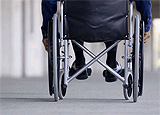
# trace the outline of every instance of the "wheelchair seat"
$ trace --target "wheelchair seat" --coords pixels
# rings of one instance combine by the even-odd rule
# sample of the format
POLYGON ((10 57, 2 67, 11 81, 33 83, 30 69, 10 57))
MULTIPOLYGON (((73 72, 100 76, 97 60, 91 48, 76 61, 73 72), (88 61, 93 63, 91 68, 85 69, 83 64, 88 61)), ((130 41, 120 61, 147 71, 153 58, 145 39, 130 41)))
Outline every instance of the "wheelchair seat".
POLYGON ((82 40, 86 42, 101 42, 110 41, 123 40, 128 39, 128 0, 104 0, 100 1, 90 0, 65 0, 64 5, 64 27, 65 27, 64 31, 65 38, 71 39, 82 40))

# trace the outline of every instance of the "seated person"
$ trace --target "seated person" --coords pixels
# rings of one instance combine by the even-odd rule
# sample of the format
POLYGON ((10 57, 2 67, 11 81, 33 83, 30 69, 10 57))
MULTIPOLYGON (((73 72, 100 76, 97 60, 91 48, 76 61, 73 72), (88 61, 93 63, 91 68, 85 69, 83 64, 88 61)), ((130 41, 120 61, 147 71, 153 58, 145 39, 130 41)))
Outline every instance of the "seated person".
MULTIPOLYGON (((43 21, 42 28, 43 40, 42 40, 46 50, 48 51, 48 37, 47 35, 48 21, 51 20, 54 14, 57 10, 57 1, 55 0, 42 0, 42 9, 43 21)), ((141 15, 141 19, 144 20, 145 24, 145 31, 144 42, 146 42, 150 36, 150 32, 149 32, 151 25, 152 19, 151 6, 152 8, 150 0, 143 0, 145 1, 136 0, 136 3, 137 11, 139 11, 141 15)), ((73 43, 72 43, 75 54, 76 59, 75 60, 70 71, 70 75, 71 75, 77 71, 82 67, 85 65, 85 58, 83 52, 83 50, 81 49, 73 43)), ((108 56, 106 62, 107 64, 117 72, 120 74, 122 72, 122 68, 120 64, 116 61, 116 58, 117 46, 108 52, 108 56)), ((104 73, 105 81, 108 82, 113 82, 117 80, 117 78, 109 72, 106 71, 102 73, 104 73)), ((77 78, 78 79, 86 79, 88 78, 88 74, 87 71, 83 71, 77 78)), ((112 42, 105 42, 106 47, 108 47, 114 43, 112 42)), ((81 41, 76 41, 79 42, 82 46, 83 44, 83 42, 81 41)))

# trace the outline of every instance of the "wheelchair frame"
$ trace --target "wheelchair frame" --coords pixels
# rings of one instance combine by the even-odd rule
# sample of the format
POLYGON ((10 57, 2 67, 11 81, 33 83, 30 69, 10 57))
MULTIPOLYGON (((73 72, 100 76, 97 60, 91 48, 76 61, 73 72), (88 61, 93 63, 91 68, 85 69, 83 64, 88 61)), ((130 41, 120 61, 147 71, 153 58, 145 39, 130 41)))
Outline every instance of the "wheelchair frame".
POLYGON ((123 87, 124 95, 125 99, 128 100, 132 97, 132 90, 133 92, 133 101, 136 102, 138 97, 142 95, 143 77, 143 57, 144 29, 144 25, 143 20, 140 24, 139 14, 136 14, 135 19, 135 38, 133 41, 133 29, 132 31, 133 25, 133 3, 134 2, 130 1, 129 16, 129 40, 125 40, 125 46, 124 67, 124 76, 121 76, 110 67, 101 60, 99 59, 118 44, 121 40, 116 41, 114 44, 109 47, 105 49, 97 55, 95 55, 89 50, 84 46, 80 45, 79 43, 74 40, 72 40, 75 44, 93 58, 91 61, 90 61, 83 67, 73 75, 69 77, 69 64, 68 62, 71 57, 69 54, 69 40, 64 39, 65 35, 63 35, 63 26, 64 28, 63 16, 66 16, 63 14, 64 10, 64 1, 60 1, 60 37, 61 38, 57 39, 57 31, 58 33, 57 26, 57 14, 54 14, 53 21, 53 27, 52 31, 53 35, 51 35, 51 37, 49 33, 49 46, 48 47, 49 51, 48 55, 49 65, 49 79, 50 87, 49 85, 50 91, 50 95, 54 94, 54 98, 56 102, 60 99, 58 98, 63 99, 66 94, 67 87, 70 82, 79 75, 96 61, 110 72, 115 76, 123 83, 123 87), (143 53, 142 54, 141 62, 142 62, 141 66, 142 66, 140 69, 139 65, 139 52, 143 53), (50 53, 51 51, 50 47, 51 39, 53 42, 53 46, 52 53, 50 53), (61 49, 64 48, 63 55, 58 54, 59 50, 61 49), (141 32, 142 38, 142 42, 140 44, 139 41, 140 32, 141 32), (56 65, 61 62, 62 59, 62 69, 59 68, 61 67, 56 65), (139 76, 139 72, 141 68, 142 75, 139 76), (53 57, 52 63, 51 65, 51 57, 53 57), (132 64, 132 63, 134 59, 134 64, 132 64), (134 53, 134 57, 133 59, 133 55, 134 53), (58 44, 58 49, 57 47, 58 44), (136 49, 131 49, 134 48, 136 49), (141 49, 142 51, 139 50, 141 49), (138 82, 141 81, 140 83, 138 82), (141 27, 141 31, 140 30, 141 27))

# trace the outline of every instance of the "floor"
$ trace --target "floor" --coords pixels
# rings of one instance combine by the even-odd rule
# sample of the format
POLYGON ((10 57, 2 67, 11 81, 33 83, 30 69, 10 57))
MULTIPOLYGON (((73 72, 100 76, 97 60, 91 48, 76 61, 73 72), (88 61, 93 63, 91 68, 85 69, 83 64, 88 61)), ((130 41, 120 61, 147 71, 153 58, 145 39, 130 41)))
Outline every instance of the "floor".
POLYGON ((83 81, 79 81, 75 80, 69 84, 67 94, 64 100, 60 100, 59 102, 54 102, 52 97, 49 96, 48 91, 48 81, 47 76, 43 78, 24 78, 18 79, 6 77, 2 77, 0 80, 1 81, 0 102, 0 115, 160 115, 160 75, 154 73, 146 72, 144 79, 144 91, 143 96, 139 98, 137 103, 133 103, 132 99, 128 101, 124 100, 123 93, 122 82, 118 81, 114 83, 108 83, 104 82, 104 78, 102 77, 101 73, 93 73, 91 77, 87 80, 83 81))

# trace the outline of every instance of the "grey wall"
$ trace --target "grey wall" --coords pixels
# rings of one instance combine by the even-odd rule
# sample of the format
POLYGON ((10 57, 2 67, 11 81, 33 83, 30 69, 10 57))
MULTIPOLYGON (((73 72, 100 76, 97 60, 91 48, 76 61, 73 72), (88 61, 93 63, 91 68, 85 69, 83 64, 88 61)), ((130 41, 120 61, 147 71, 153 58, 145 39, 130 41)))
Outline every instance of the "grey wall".
POLYGON ((0 25, 1 31, 0 41, 1 53, 0 60, 1 64, 0 73, 1 76, 7 76, 20 77, 24 76, 24 75, 28 77, 31 76, 43 76, 45 70, 44 67, 44 62, 45 64, 44 57, 44 51, 41 42, 42 37, 40 28, 42 19, 40 11, 41 11, 40 6, 41 0, 25 0, 27 1, 19 0, 14 1, 12 0, 0 0, 1 8, 0 10, 1 12, 0 20, 1 18, 1 27, 0 25))

